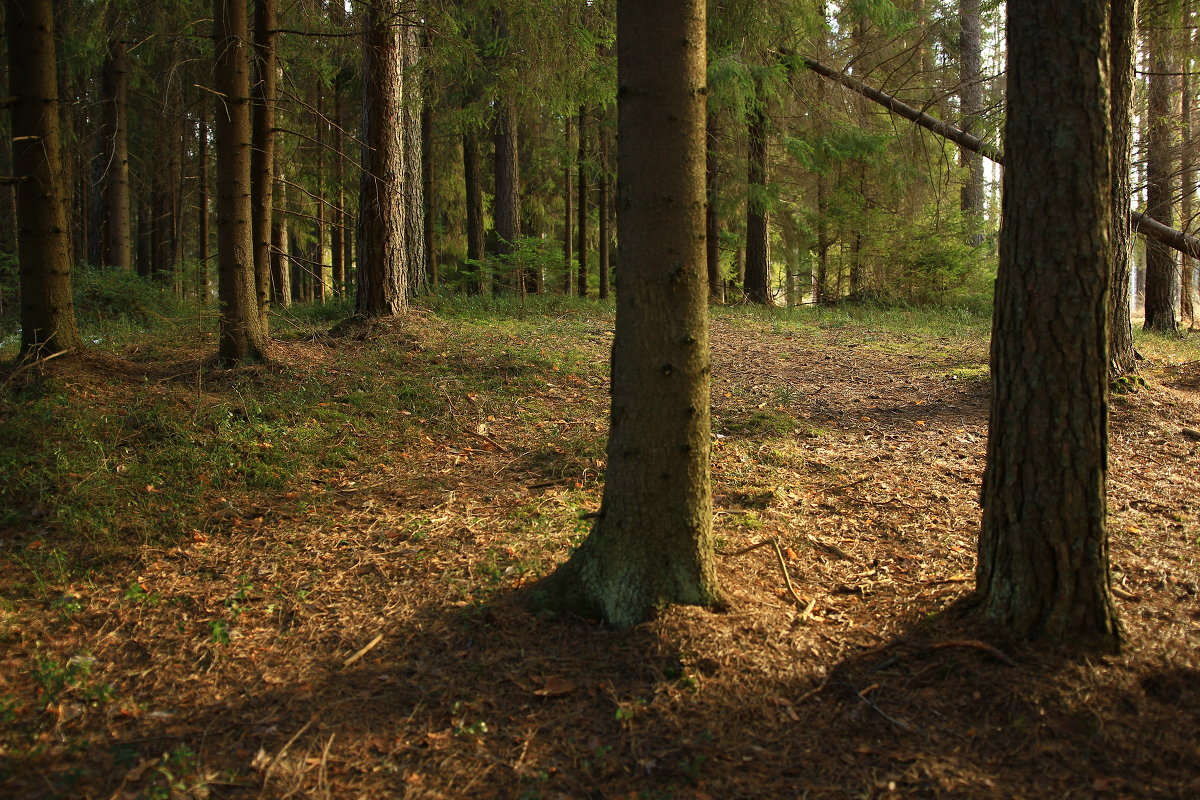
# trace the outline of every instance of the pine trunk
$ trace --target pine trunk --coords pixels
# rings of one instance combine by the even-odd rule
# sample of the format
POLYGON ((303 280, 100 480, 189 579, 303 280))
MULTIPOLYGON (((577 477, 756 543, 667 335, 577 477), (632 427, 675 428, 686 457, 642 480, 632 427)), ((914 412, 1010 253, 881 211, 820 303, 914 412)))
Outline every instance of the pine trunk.
POLYGON ((724 303, 724 284, 721 273, 719 247, 719 218, 717 206, 719 195, 719 178, 717 144, 719 131, 715 114, 711 109, 706 116, 706 262, 710 302, 724 303))
POLYGON ((102 71, 102 142, 101 167, 104 178, 102 194, 104 221, 101 252, 101 264, 127 271, 132 270, 132 252, 129 175, 127 86, 129 67, 127 47, 123 40, 114 39, 109 42, 109 52, 102 71))
POLYGON ((208 149, 209 133, 208 124, 202 112, 197 124, 198 145, 197 150, 198 191, 197 212, 197 295, 201 304, 207 304, 210 292, 208 276, 210 255, 209 208, 209 160, 208 149))
POLYGON ((473 129, 462 135, 466 216, 467 259, 469 263, 470 277, 468 281, 467 290, 469 294, 476 295, 485 292, 485 231, 483 211, 483 196, 478 134, 473 129))
POLYGON ((214 33, 215 55, 214 88, 220 94, 222 112, 215 117, 218 264, 219 326, 219 361, 224 366, 233 366, 260 361, 265 358, 267 339, 259 318, 254 268, 254 252, 252 231, 251 178, 250 58, 245 0, 214 0, 214 33))
POLYGON ((564 115, 565 146, 563 190, 564 194, 564 223, 563 246, 564 270, 563 291, 565 295, 569 296, 573 295, 575 272, 574 255, 573 206, 573 189, 574 181, 572 172, 572 137, 571 133, 572 121, 570 116, 564 115))
MULTIPOLYGON (((975 135, 982 109, 981 22, 980 9, 982 0, 960 0, 959 5, 960 34, 959 38, 960 50, 959 98, 962 117, 962 131, 975 135)), ((960 196, 960 206, 968 232, 968 240, 974 247, 983 244, 982 217, 984 209, 984 190, 982 156, 964 147, 960 152, 960 164, 967 172, 960 196)))
POLYGON ((409 262, 406 250, 406 209, 404 188, 403 119, 403 51, 406 40, 396 22, 400 15, 400 0, 377 0, 367 7, 367 29, 364 52, 363 161, 358 219, 357 312, 369 318, 402 314, 408 309, 409 262))
POLYGON ((587 122, 586 109, 581 106, 578 113, 577 174, 578 185, 576 209, 577 213, 577 253, 578 265, 576 283, 576 290, 579 297, 584 298, 588 297, 588 225, 589 211, 588 204, 587 147, 587 122))
POLYGON ((1109 379, 1113 380, 1136 373, 1137 367, 1131 322, 1130 293, 1131 265, 1134 242, 1129 214, 1132 190, 1130 176, 1132 145, 1133 68, 1137 37, 1137 0, 1113 0, 1110 18, 1111 64, 1110 69, 1112 146, 1112 285, 1109 297, 1109 379))
POLYGON ((1009 0, 1007 7, 1009 48, 1005 186, 991 358, 993 389, 977 574, 979 608, 986 619, 1011 636, 1112 649, 1120 641, 1111 595, 1106 513, 1107 432, 1107 307, 1111 259, 1112 196, 1110 189, 1109 2, 1078 3, 1069 18, 1041 0, 1009 0))
POLYGON ((658 3, 618 0, 618 195, 621 277, 612 365, 612 401, 606 484, 598 519, 586 541, 541 587, 548 603, 622 627, 642 622, 670 603, 720 605, 711 534, 709 375, 704 229, 705 181, 705 4, 699 0, 664 0, 658 3))
POLYGON ((597 135, 599 147, 598 160, 597 204, 598 268, 598 297, 602 300, 609 298, 610 274, 609 230, 609 182, 607 156, 608 150, 604 127, 602 123, 598 128, 597 135))
POLYGON ((59 105, 52 3, 47 0, 5 0, 5 11, 9 75, 13 168, 16 191, 19 272, 21 296, 21 357, 31 360, 82 347, 73 304, 66 200, 62 183, 59 105))
POLYGON ((269 330, 269 313, 271 293, 271 263, 270 248, 273 206, 275 148, 274 125, 277 94, 277 65, 275 39, 276 18, 275 0, 254 0, 255 20, 254 30, 255 76, 252 116, 251 192, 252 212, 252 229, 257 307, 261 328, 265 332, 269 330))
MULTIPOLYGON (((1178 103, 1177 81, 1165 20, 1160 20, 1148 30, 1150 72, 1147 91, 1148 113, 1146 139, 1147 200, 1146 215, 1169 227, 1175 227, 1174 199, 1177 162, 1174 135, 1178 103)), ((1175 332, 1177 325, 1176 319, 1179 266, 1177 253, 1158 240, 1148 238, 1145 292, 1145 329, 1163 332, 1175 332)))
MULTIPOLYGON (((494 184, 495 194, 493 210, 494 227, 496 235, 495 254, 501 258, 501 264, 512 251, 520 234, 518 151, 515 102, 509 99, 499 101, 494 122, 494 184)), ((500 264, 493 271, 493 292, 498 292, 506 279, 499 276, 500 264)), ((515 273, 507 278, 512 279, 517 286, 515 273)), ((514 264, 506 264, 511 268, 516 268, 514 264)))

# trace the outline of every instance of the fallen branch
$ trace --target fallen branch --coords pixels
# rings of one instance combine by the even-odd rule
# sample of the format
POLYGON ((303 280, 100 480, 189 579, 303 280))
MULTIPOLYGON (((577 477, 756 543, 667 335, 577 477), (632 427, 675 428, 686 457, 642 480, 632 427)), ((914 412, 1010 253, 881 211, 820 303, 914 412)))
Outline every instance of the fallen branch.
MULTIPOLYGON (((1003 153, 983 140, 946 123, 850 76, 807 57, 799 57, 799 62, 808 69, 883 106, 892 112, 957 144, 964 149, 977 153, 998 164, 1004 164, 1003 153)), ((1136 211, 1129 213, 1131 223, 1137 232, 1160 242, 1193 258, 1200 258, 1200 239, 1168 226, 1136 211)))

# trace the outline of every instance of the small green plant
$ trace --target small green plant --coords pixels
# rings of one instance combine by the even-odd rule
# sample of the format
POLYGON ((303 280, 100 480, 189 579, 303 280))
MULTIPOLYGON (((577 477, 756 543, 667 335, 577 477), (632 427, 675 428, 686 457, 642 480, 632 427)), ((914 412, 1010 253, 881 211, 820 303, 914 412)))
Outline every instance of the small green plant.
POLYGON ((210 642, 221 645, 229 644, 231 640, 229 623, 221 619, 216 619, 209 622, 210 634, 210 642))

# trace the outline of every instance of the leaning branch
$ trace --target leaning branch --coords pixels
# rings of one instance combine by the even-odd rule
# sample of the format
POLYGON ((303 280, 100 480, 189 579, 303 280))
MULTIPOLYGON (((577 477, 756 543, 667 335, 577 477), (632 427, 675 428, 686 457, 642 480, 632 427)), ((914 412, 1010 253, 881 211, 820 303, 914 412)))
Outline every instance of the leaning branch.
MULTIPOLYGON (((807 57, 800 57, 800 62, 810 70, 855 92, 885 107, 890 111, 955 143, 965 149, 979 154, 998 164, 1003 164, 1003 155, 1001 151, 981 139, 948 124, 854 78, 807 57)), ((1130 212, 1130 218, 1135 230, 1191 257, 1200 259, 1200 239, 1163 224, 1139 212, 1130 212)))

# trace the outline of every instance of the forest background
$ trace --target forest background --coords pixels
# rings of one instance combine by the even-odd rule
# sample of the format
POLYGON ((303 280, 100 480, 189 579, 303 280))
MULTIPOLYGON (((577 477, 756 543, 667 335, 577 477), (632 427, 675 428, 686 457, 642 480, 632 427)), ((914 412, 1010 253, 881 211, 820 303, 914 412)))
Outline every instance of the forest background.
MULTIPOLYGON (((979 156, 820 76, 809 64, 826 65, 997 148, 1004 121, 1004 5, 982 2, 710 3, 708 37, 707 278, 720 368, 714 411, 719 540, 727 553, 774 537, 804 599, 792 608, 775 565, 728 567, 741 603, 769 605, 737 632, 683 610, 626 637, 577 630, 505 605, 505 593, 547 573, 586 533, 604 471, 604 366, 621 263, 615 228, 616 81, 613 2, 328 4, 256 2, 245 40, 245 183, 220 169, 219 126, 234 120, 211 9, 198 4, 52 3, 69 297, 86 357, 55 365, 55 342, 20 326, 17 182, 0 187, 0 353, 26 357, 4 374, 5 675, 4 779, 27 795, 264 793, 386 791, 402 796, 570 796, 589 784, 656 797, 772 793, 807 754, 843 741, 852 749, 802 777, 817 792, 1057 792, 1067 785, 1138 796, 1190 791, 1194 725, 1171 710, 1195 694, 1194 624, 1196 353, 1191 340, 1137 334, 1143 364, 1114 368, 1117 406, 1122 489, 1115 493, 1119 598, 1139 608, 1129 625, 1133 654, 1081 667, 919 624, 957 599, 973 550, 992 283, 996 275, 1000 171, 979 156), (391 48, 393 163, 376 163, 372 59, 391 48), (245 275, 221 261, 220 197, 247 198, 245 275), (391 238, 370 229, 371 209, 390 198, 404 210, 391 238), (981 702, 977 686, 990 686, 987 727, 942 690, 981 702), (803 719, 826 744, 776 738, 803 719), (382 701, 409 713, 402 724, 363 711, 382 701), (374 236, 401 268, 381 280, 374 236), (1122 757, 1097 757, 1135 720, 1122 757), (477 676, 499 668, 503 688, 479 690, 477 676), (1012 764, 1026 734, 1045 747, 1012 764), (724 700, 732 697, 756 710, 743 720, 724 700), (899 459, 890 480, 877 475, 882 458, 899 459), (786 653, 746 655, 746 640, 786 653), (1036 669, 1006 674, 1014 655, 1036 669), (396 189, 370 197, 385 173, 396 189), (815 617, 832 633, 797 629, 815 617), (1179 732, 1154 745, 1153 728, 1179 732)), ((1190 2, 1142 3, 1135 76, 1131 208, 1184 233, 1194 233, 1195 14, 1190 2)), ((1137 321, 1170 335, 1195 322, 1193 259, 1138 238, 1128 294, 1137 321)), ((0 175, 19 175, 12 128, 4 131, 0 175)))

